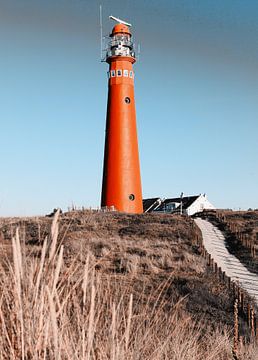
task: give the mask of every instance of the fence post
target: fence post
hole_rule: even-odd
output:
[[[218,271],[219,279],[222,280],[222,272],[221,267],[218,267]]]
[[[240,302],[241,310],[243,313],[244,309],[244,293],[240,288]]]
[[[213,272],[213,269],[214,261],[212,257],[211,260],[211,266]]]
[[[258,340],[258,321],[257,316],[255,320],[256,330],[256,343]]]
[[[248,325],[250,329],[250,304],[248,301],[247,308],[247,315]]]
[[[234,338],[233,349],[232,354],[233,352],[233,358],[236,360],[238,359],[238,343],[239,333],[238,316],[238,300],[236,297],[234,305]]]
[[[254,311],[253,306],[252,304],[251,311],[251,334],[254,340],[255,333],[254,328]]]
[[[212,255],[208,254],[208,265],[211,266],[211,256]]]
[[[217,275],[218,269],[217,264],[215,261],[214,266],[215,275]]]
[[[232,278],[228,277],[228,288],[230,291],[231,287],[231,279]]]

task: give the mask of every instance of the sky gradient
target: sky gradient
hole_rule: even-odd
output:
[[[102,1],[104,34],[109,34],[114,23],[107,18],[111,14],[131,22],[135,41],[141,45],[140,59],[135,65],[135,91],[143,193],[144,197],[172,197],[180,195],[182,191],[187,195],[206,193],[210,201],[218,208],[258,208],[258,22],[258,2],[249,0],[180,0],[162,1]],[[0,140],[1,171],[0,182],[0,216],[44,214],[59,206],[64,210],[73,204],[80,206],[99,206],[101,189],[107,93],[107,64],[100,62],[99,3],[94,1],[72,0],[0,0],[0,42],[1,46],[0,67],[1,86],[0,91],[0,121],[1,125]]]

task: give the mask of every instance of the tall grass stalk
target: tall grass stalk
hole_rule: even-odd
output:
[[[51,242],[49,254],[49,261],[51,262],[53,259],[56,253],[57,241],[58,237],[59,227],[58,222],[60,213],[60,209],[59,209],[55,212],[51,228]]]
[[[19,320],[19,329],[16,335],[20,334],[19,339],[16,341],[20,341],[21,351],[21,359],[24,360],[24,328],[23,309],[22,288],[23,268],[22,255],[21,250],[19,232],[17,228],[15,236],[12,240],[13,259],[14,269],[14,279],[16,286],[16,298],[15,296],[17,311],[17,317]]]
[[[134,295],[130,294],[130,298],[128,310],[128,315],[127,324],[125,332],[125,351],[129,350],[128,349],[129,342],[130,338],[130,331],[131,327],[132,313],[133,297],[133,296]]]
[[[57,359],[59,358],[59,335],[57,322],[57,318],[56,314],[54,301],[51,293],[48,287],[49,286],[46,286],[46,290],[48,298],[50,314],[51,323],[52,327],[53,340],[54,346],[54,358]]]

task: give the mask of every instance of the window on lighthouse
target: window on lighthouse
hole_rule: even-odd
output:
[[[121,77],[122,75],[122,70],[117,70],[117,77]]]

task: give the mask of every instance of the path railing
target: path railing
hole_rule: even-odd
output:
[[[249,249],[251,257],[255,259],[257,259],[257,257],[256,253],[258,249],[256,242],[258,242],[258,232],[247,232],[238,224],[233,221],[230,221],[226,215],[222,212],[217,211],[219,212],[214,213],[214,215],[215,219],[227,229],[236,239],[238,241],[245,247]]]
[[[239,345],[246,341],[254,341],[258,342],[258,310],[254,300],[247,291],[241,288],[238,282],[234,280],[223,271],[214,260],[211,254],[208,253],[204,245],[201,232],[199,228],[191,218],[189,218],[189,222],[194,229],[193,234],[195,234],[192,240],[193,245],[198,246],[199,250],[205,261],[207,266],[214,274],[219,281],[225,285],[234,297],[234,336],[233,353],[234,359],[238,359],[237,354]],[[246,329],[241,329],[241,323],[239,320],[239,315],[245,322],[249,331],[243,331]],[[223,219],[220,214],[216,214],[216,218],[219,223],[222,223]],[[236,230],[231,224],[229,231]],[[239,334],[245,332],[244,336],[239,336]]]

